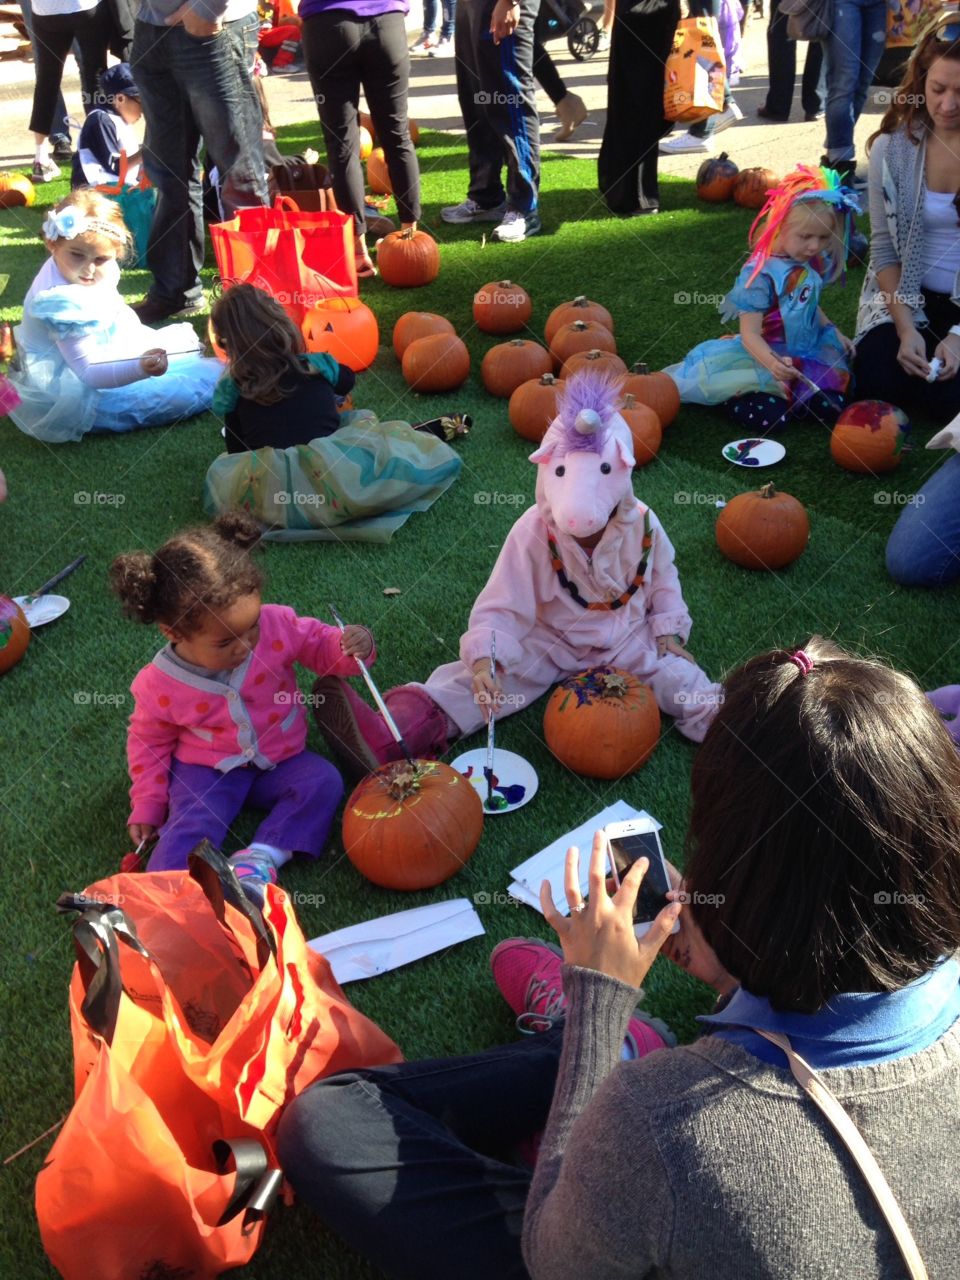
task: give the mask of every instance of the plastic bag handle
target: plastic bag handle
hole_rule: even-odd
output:
[[[225,911],[225,902],[228,902],[248,920],[256,935],[258,964],[262,970],[270,957],[276,958],[276,941],[264,924],[261,912],[244,893],[233,866],[225,856],[205,839],[188,855],[188,868],[191,878],[199,885],[212,908],[220,924],[229,932]]]
[[[107,1043],[111,1044],[116,1027],[123,987],[120,969],[119,944],[115,930],[109,920],[93,912],[86,912],[75,924],[73,929],[75,950],[84,991],[81,1012],[88,1026]]]
[[[269,1154],[264,1144],[254,1139],[218,1139],[213,1143],[212,1148],[218,1172],[226,1175],[232,1162],[236,1175],[234,1191],[216,1226],[223,1226],[243,1212],[242,1235],[248,1236],[269,1212],[278,1194],[283,1178],[281,1169],[270,1167]]]

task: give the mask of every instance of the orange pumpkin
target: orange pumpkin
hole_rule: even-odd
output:
[[[639,403],[632,394],[628,393],[623,396],[623,404],[619,411],[629,427],[632,435],[636,464],[638,468],[646,465],[656,457],[662,440],[662,429],[659,418],[655,411],[648,406]]]
[[[377,265],[382,279],[389,285],[396,287],[419,287],[430,283],[437,278],[440,270],[440,252],[436,240],[421,230],[408,228],[389,233],[379,242],[377,250]]]
[[[560,304],[552,310],[545,325],[544,338],[548,346],[557,332],[563,325],[579,320],[590,320],[598,322],[610,332],[614,333],[614,326],[611,314],[606,308],[583,295],[579,295],[570,301]]]
[[[841,412],[832,431],[830,446],[832,458],[843,468],[854,472],[874,474],[891,471],[900,465],[907,432],[911,429],[909,419],[901,409],[887,402],[872,400],[854,402]]]
[[[416,121],[412,118],[408,118],[408,127],[411,139],[414,145],[414,146],[418,145],[420,133],[419,127]]]
[[[771,570],[783,568],[795,561],[806,547],[809,539],[809,520],[803,505],[790,495],[778,492],[772,483],[767,483],[758,491],[738,494],[721,510],[716,526],[716,539],[720,550],[731,561],[745,568]]]
[[[379,330],[373,311],[358,298],[331,297],[319,300],[306,309],[301,327],[308,352],[327,352],[356,373],[368,368],[376,357],[379,345]]]
[[[511,397],[513,392],[524,383],[551,371],[552,363],[549,353],[538,343],[520,337],[490,348],[483,358],[481,366],[481,378],[486,389],[492,395],[503,398]]]
[[[508,334],[518,332],[526,326],[532,314],[532,301],[524,287],[507,280],[486,283],[475,295],[473,301],[473,315],[475,323],[482,332],[490,334]]]
[[[564,679],[550,696],[544,715],[544,735],[548,747],[558,760],[576,773],[598,778],[617,779],[640,768],[651,755],[659,740],[660,713],[651,689],[630,673],[615,668],[597,667]]]
[[[746,169],[740,172],[735,181],[733,189],[733,199],[737,204],[747,208],[758,209],[763,205],[770,190],[780,184],[780,179],[773,171],[761,166]]]
[[[0,208],[6,208],[30,206],[34,204],[36,196],[35,188],[29,178],[24,175],[4,173],[0,175]]]
[[[8,596],[0,595],[0,674],[7,671],[20,661],[29,644],[30,638],[30,629],[22,609]]]
[[[212,319],[208,318],[207,325],[207,336],[213,352],[215,356],[221,363],[225,364],[229,361],[226,353],[220,345],[214,329]]]
[[[718,156],[705,159],[698,170],[696,177],[696,191],[699,198],[707,202],[728,202],[732,197],[737,178],[740,172],[738,166],[731,160],[725,151]]]
[[[539,443],[557,414],[556,401],[561,388],[560,381],[548,371],[542,377],[522,383],[511,395],[508,410],[511,425],[518,434],[525,439]]]
[[[614,352],[594,348],[589,350],[576,352],[565,361],[560,371],[560,376],[565,379],[578,370],[586,369],[616,377],[624,376],[627,372],[626,363]]]
[[[12,359],[15,349],[15,345],[13,335],[13,328],[9,322],[4,321],[0,326],[0,363],[5,363]]]
[[[636,362],[632,367],[632,371],[626,378],[622,389],[624,394],[632,394],[638,403],[646,405],[654,410],[660,419],[661,426],[664,430],[675,420],[680,408],[680,395],[676,384],[668,374],[661,371],[650,373],[646,364],[642,362]]]
[[[417,339],[408,345],[402,357],[402,370],[404,378],[414,390],[430,393],[446,392],[459,388],[470,374],[470,358],[468,350],[462,340],[454,334],[439,333]]]
[[[374,146],[367,159],[367,182],[371,191],[376,194],[389,195],[393,193],[384,151],[381,147]]]
[[[597,349],[616,353],[616,344],[612,333],[597,321],[577,321],[560,326],[549,345],[557,369],[561,368],[566,360],[575,353]]]
[[[361,160],[367,160],[372,152],[374,146],[373,137],[370,131],[364,126],[360,126],[359,131],[359,138],[360,156]]]
[[[400,316],[394,327],[392,340],[394,350],[398,360],[402,360],[406,348],[416,339],[440,333],[455,334],[455,329],[451,322],[444,317],[433,313],[410,311]]]
[[[464,776],[444,763],[419,759],[414,768],[406,761],[387,764],[360,781],[347,802],[342,823],[343,848],[353,865],[373,883],[391,889],[410,891],[434,887],[452,877],[466,864],[478,845],[483,829],[483,806],[479,794]]]
[[[360,112],[358,116],[360,127],[366,129],[373,141],[375,147],[377,143],[377,132],[372,118],[368,113]]]

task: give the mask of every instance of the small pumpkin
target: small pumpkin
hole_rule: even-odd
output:
[[[590,300],[584,295],[579,295],[570,301],[560,304],[552,310],[545,325],[544,338],[549,347],[556,332],[564,325],[579,320],[591,320],[600,323],[610,332],[614,333],[614,324],[610,312],[600,304]]]
[[[374,146],[367,159],[367,182],[371,191],[376,194],[389,195],[393,192],[384,151],[381,147]]]
[[[419,760],[412,767],[407,761],[389,763],[360,781],[347,802],[342,823],[343,846],[350,861],[369,881],[386,888],[408,891],[431,888],[454,876],[468,861],[478,845],[483,829],[483,806],[479,794],[463,775],[442,762]]]
[[[455,334],[454,326],[449,320],[442,316],[432,313],[417,311],[410,311],[401,315],[395,324],[392,337],[393,347],[398,360],[402,360],[403,355],[408,345],[419,338],[441,333]]]
[[[462,340],[454,334],[439,333],[416,339],[407,346],[402,359],[402,372],[407,383],[416,391],[428,393],[448,392],[460,387],[469,375],[470,367],[470,358],[468,350]]]
[[[546,372],[542,376],[523,383],[511,395],[508,410],[511,425],[522,438],[539,443],[557,414],[557,396],[561,388],[561,383],[552,373]]]
[[[537,342],[520,338],[514,338],[507,342],[496,345],[484,355],[481,365],[481,378],[487,391],[492,395],[503,398],[511,397],[513,392],[524,383],[551,371],[552,365],[550,354]]]
[[[419,229],[407,228],[388,233],[377,245],[377,263],[380,275],[387,284],[396,287],[420,287],[428,284],[437,278],[440,270],[440,255],[438,243],[425,232]]]
[[[335,296],[318,300],[305,311],[301,327],[307,349],[311,352],[325,352],[357,373],[367,369],[375,360],[379,346],[379,331],[376,318],[371,309],[358,298]]]
[[[770,190],[780,184],[780,178],[771,170],[758,165],[741,171],[735,180],[733,191],[733,200],[744,208],[759,209],[763,205]]]
[[[560,376],[565,379],[578,370],[586,369],[604,373],[609,376],[620,377],[627,373],[627,364],[614,352],[594,348],[589,350],[576,352],[565,361],[560,371]]]
[[[662,429],[658,415],[653,409],[638,402],[633,394],[628,393],[623,396],[623,403],[619,411],[629,427],[632,434],[636,468],[645,466],[655,458],[662,441]]]
[[[521,286],[509,280],[488,282],[479,289],[473,298],[473,318],[479,329],[487,334],[507,334],[519,332],[527,325],[532,313],[532,301],[527,291]]]
[[[416,147],[419,142],[420,130],[417,122],[413,118],[408,118],[408,127],[411,139],[411,140]]]
[[[660,419],[661,426],[664,430],[675,420],[680,408],[680,395],[676,384],[669,374],[661,371],[650,373],[645,362],[636,362],[624,382],[622,390],[624,394],[632,394],[638,403],[646,405],[654,410]]]
[[[767,483],[758,491],[738,494],[720,511],[716,526],[716,539],[720,550],[728,559],[745,568],[774,570],[784,568],[797,559],[806,547],[809,539],[809,520],[803,505],[790,495],[778,492],[772,483]]]
[[[3,173],[0,176],[0,208],[6,208],[31,206],[35,203],[36,193],[33,184],[27,176],[19,174]]]
[[[736,163],[732,161],[726,152],[722,152],[718,157],[707,157],[700,166],[696,176],[696,192],[698,197],[707,202],[725,202],[730,200],[740,171]]]
[[[0,674],[5,673],[21,660],[29,644],[30,638],[30,629],[22,609],[12,598],[0,594]]]
[[[616,344],[612,333],[598,322],[578,320],[561,326],[554,335],[550,345],[550,352],[553,357],[556,368],[560,369],[568,358],[575,353],[597,349],[616,353]]]
[[[910,426],[908,417],[902,410],[890,403],[874,400],[857,401],[846,407],[838,417],[831,434],[830,448],[833,459],[843,468],[853,472],[875,474],[891,471],[900,465]]]
[[[558,760],[576,773],[598,778],[617,779],[640,768],[652,754],[659,740],[660,712],[651,689],[632,674],[616,668],[597,667],[564,679],[551,694],[544,715],[544,735],[548,747]]]
[[[370,136],[375,147],[377,144],[377,133],[371,114],[360,112],[358,116],[360,127],[366,130]]]
[[[359,142],[360,156],[361,160],[366,161],[372,152],[374,146],[373,137],[370,131],[365,127],[361,125],[359,129]]]

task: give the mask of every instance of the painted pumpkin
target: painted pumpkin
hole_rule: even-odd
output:
[[[433,313],[412,311],[400,316],[394,327],[392,340],[394,350],[398,360],[402,360],[404,352],[409,344],[419,338],[441,333],[455,334],[454,326],[447,318]]]
[[[357,298],[331,297],[319,300],[306,310],[301,326],[307,350],[311,352],[325,352],[357,373],[369,368],[376,357],[379,345],[379,331],[376,319],[371,309]]]
[[[706,158],[701,165],[696,176],[696,191],[699,198],[707,202],[725,202],[731,199],[740,170],[736,164],[731,160],[726,152],[722,152],[719,156]]]
[[[366,161],[372,152],[374,146],[373,137],[370,131],[362,125],[359,129],[359,142],[360,156],[361,160]]]
[[[759,166],[746,169],[740,172],[735,181],[733,189],[733,200],[744,208],[759,209],[763,205],[770,190],[780,184],[780,179],[772,170]]]
[[[374,146],[367,159],[367,183],[371,191],[376,194],[389,195],[393,193],[384,151],[381,147]]]
[[[734,563],[746,568],[773,570],[783,568],[795,561],[806,548],[809,537],[809,520],[803,505],[790,495],[779,492],[768,482],[758,491],[738,494],[720,511],[716,526],[716,539],[721,552]]]
[[[487,282],[475,295],[473,301],[473,318],[479,329],[487,334],[507,334],[519,332],[527,325],[532,313],[532,299],[523,287],[509,280]]]
[[[462,340],[454,334],[441,333],[416,339],[408,345],[402,358],[402,372],[407,383],[416,391],[428,393],[448,392],[459,388],[470,374],[470,358],[468,350]]]
[[[481,378],[486,389],[492,395],[503,398],[511,397],[513,392],[524,383],[551,371],[552,363],[550,355],[539,343],[521,338],[516,338],[489,349],[483,358],[481,365]]]
[[[0,208],[31,206],[35,203],[36,193],[33,184],[26,175],[5,173],[0,175]]]
[[[614,324],[611,314],[606,308],[583,295],[579,295],[570,301],[560,304],[552,310],[545,325],[544,338],[548,346],[557,332],[563,325],[579,320],[591,320],[602,324],[610,333],[614,333]]]
[[[377,264],[380,275],[387,284],[396,287],[420,287],[428,284],[437,278],[440,270],[440,255],[438,243],[424,231],[409,228],[389,233],[379,242],[377,250]]]
[[[585,369],[601,372],[609,376],[621,377],[627,374],[627,364],[614,352],[595,348],[585,351],[575,352],[564,363],[560,371],[560,376],[565,379],[578,370]]]
[[[557,414],[557,396],[561,388],[561,383],[552,373],[548,372],[537,379],[533,379],[522,384],[511,395],[508,410],[510,421],[515,431],[524,439],[539,443]]]
[[[655,411],[648,406],[640,404],[632,394],[628,393],[623,397],[623,404],[619,411],[629,426],[633,440],[634,453],[637,467],[645,466],[656,457],[662,440],[662,429],[659,418]]]
[[[614,668],[598,667],[564,679],[551,694],[544,716],[544,732],[547,746],[560,762],[576,773],[598,778],[617,779],[640,768],[650,756],[658,743],[660,730],[660,713],[651,689],[630,673]]]
[[[560,326],[550,344],[550,351],[558,370],[562,367],[565,361],[575,353],[592,350],[603,350],[616,353],[616,342],[611,332],[596,321],[578,321]]]
[[[632,394],[638,403],[646,405],[654,410],[660,419],[661,426],[664,430],[675,420],[680,408],[680,396],[677,386],[669,374],[661,371],[650,373],[646,364],[638,361],[632,367],[631,373],[626,378],[622,389],[624,394]]]
[[[389,763],[360,781],[347,802],[342,823],[343,848],[351,862],[369,881],[386,888],[411,891],[434,887],[457,873],[474,853],[483,830],[483,806],[479,794],[461,773],[438,761],[417,760],[415,769],[407,761]]]
[[[22,609],[8,596],[0,595],[0,674],[7,671],[19,662],[28,647],[30,639],[30,629]]]
[[[890,403],[874,400],[857,401],[845,408],[839,416],[831,434],[830,448],[833,459],[842,467],[853,472],[875,474],[891,471],[900,465],[910,429],[910,421],[902,410]]]

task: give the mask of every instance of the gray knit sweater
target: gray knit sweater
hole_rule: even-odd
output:
[[[788,1073],[763,1063],[739,1047],[710,1035],[687,1047],[658,1051],[636,1062],[617,1062],[623,1034],[637,995],[632,988],[598,973],[565,965],[562,982],[570,1001],[555,1097],[528,1199],[523,1238],[524,1255],[533,1280],[603,1280],[622,1277],[716,1280],[901,1280],[905,1273],[896,1245],[863,1180],[835,1133]],[[878,1066],[829,1070],[821,1074],[857,1124],[899,1201],[932,1280],[960,1278],[960,1027],[955,1027],[926,1051]]]

